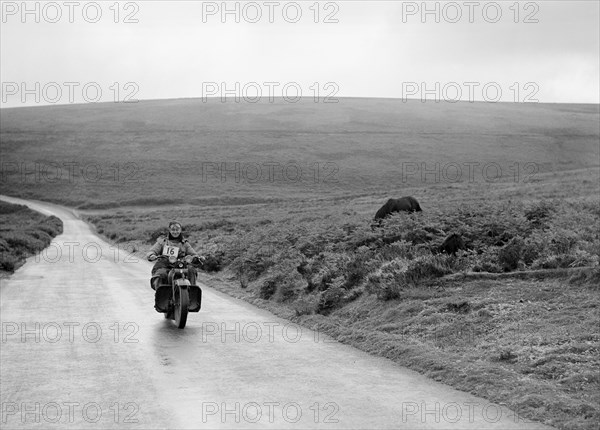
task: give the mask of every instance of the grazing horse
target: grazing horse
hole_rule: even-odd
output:
[[[422,211],[422,210],[418,202],[415,198],[410,196],[406,196],[398,199],[390,199],[377,211],[375,215],[374,220],[380,220],[384,218],[393,213],[401,211],[412,212],[418,212]]]

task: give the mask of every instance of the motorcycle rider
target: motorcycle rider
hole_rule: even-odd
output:
[[[147,255],[147,261],[153,261],[158,260],[155,264],[152,270],[152,287],[155,291],[160,284],[166,284],[168,281],[169,261],[165,258],[158,259],[159,255],[164,255],[175,252],[178,258],[185,257],[186,262],[191,263],[194,258],[201,259],[197,253],[186,239],[182,236],[182,227],[180,223],[172,220],[169,224],[169,232],[168,237],[160,236]],[[188,265],[188,272],[191,284],[195,286],[196,274],[196,270],[192,265]]]

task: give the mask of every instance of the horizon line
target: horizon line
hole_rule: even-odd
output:
[[[455,101],[439,100],[423,100],[419,98],[379,97],[349,96],[335,98],[339,100],[355,99],[372,100],[400,101],[404,103],[410,102],[432,103],[439,104],[444,103],[453,105],[458,104],[470,103],[487,104],[493,105],[498,104],[533,105],[593,105],[600,106],[600,102],[530,102],[498,101],[494,102],[482,100],[459,100]],[[222,96],[204,97],[182,97],[147,99],[140,99],[135,101],[123,102],[108,101],[46,104],[41,105],[9,106],[2,106],[0,103],[0,110],[31,108],[40,108],[57,107],[74,106],[105,105],[109,104],[120,105],[134,105],[145,102],[175,101],[213,100],[220,100]],[[245,103],[249,105],[264,104],[264,101],[260,100],[257,102],[225,101],[221,101],[222,104],[232,103],[237,104]],[[285,98],[281,96],[266,98],[266,100],[272,99],[280,101]],[[334,105],[339,102],[314,102],[314,104],[327,104]],[[301,96],[300,101],[314,99],[310,96]],[[286,104],[294,105],[298,102],[286,102]],[[235,101],[235,96],[231,98]],[[274,103],[268,101],[265,103]]]

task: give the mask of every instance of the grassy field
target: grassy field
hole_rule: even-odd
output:
[[[61,233],[63,228],[61,220],[53,216],[45,216],[22,205],[15,205],[0,200],[0,276],[11,273],[23,264],[26,258],[46,248],[54,237]]]
[[[455,103],[433,103],[380,99],[342,99],[336,104],[315,104],[309,98],[293,104],[281,101],[252,104],[186,99],[165,101],[147,101],[134,104],[97,104],[9,109],[3,109],[0,124],[2,171],[0,193],[23,197],[42,198],[76,207],[91,208],[189,203],[205,205],[241,204],[335,197],[377,196],[382,199],[411,187],[429,188],[438,185],[468,183],[486,185],[499,182],[518,184],[535,180],[541,174],[598,166],[599,105]]]
[[[598,282],[600,252],[599,105],[545,105],[468,103],[446,104],[343,98],[337,105],[266,103],[254,105],[186,100],[143,102],[136,105],[96,105],[3,110],[1,131],[3,168],[0,193],[73,205],[104,236],[141,257],[172,218],[179,220],[198,251],[209,257],[208,274],[202,275],[208,284],[369,352],[389,358],[453,386],[510,406],[521,416],[564,428],[595,429],[600,418]],[[388,197],[416,196],[424,212],[391,217],[381,229],[371,229],[371,218]],[[460,234],[467,246],[455,256],[437,253],[437,248],[450,232]]]

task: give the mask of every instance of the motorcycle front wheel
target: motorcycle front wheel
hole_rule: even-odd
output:
[[[189,303],[189,293],[187,289],[177,288],[175,290],[174,311],[174,315],[176,324],[179,329],[183,329],[185,327],[187,319]]]

